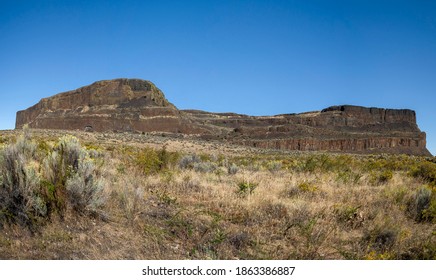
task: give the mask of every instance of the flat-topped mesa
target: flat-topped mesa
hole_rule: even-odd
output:
[[[201,136],[206,139],[223,139],[233,143],[260,148],[307,151],[319,151],[361,153],[386,153],[424,155],[431,155],[426,148],[426,134],[420,131],[416,123],[416,115],[414,111],[405,109],[393,109],[371,108],[347,105],[330,107],[323,110],[297,114],[289,114],[257,117],[234,114],[220,114],[191,110],[184,111],[192,119],[210,128],[220,128],[222,133],[212,132]],[[232,129],[226,135],[225,128]]]
[[[216,140],[255,147],[290,150],[362,153],[401,153],[417,155],[431,155],[426,148],[426,135],[417,127],[415,111],[404,109],[392,109],[370,108],[347,105],[330,107],[323,110],[306,113],[256,117],[232,113],[212,113],[196,110],[179,110],[165,98],[164,94],[151,82],[138,79],[116,79],[96,82],[90,85],[42,99],[39,103],[25,110],[17,112],[16,128],[22,128],[26,123],[31,128],[99,131],[164,132],[188,134],[206,140]]]
[[[416,115],[415,111],[407,109],[397,109],[369,108],[359,106],[345,105],[340,106],[332,106],[325,109],[320,112],[324,113],[331,112],[335,113],[339,112],[339,113],[349,120],[355,120],[356,123],[361,124],[370,124],[393,123],[408,123],[416,125]],[[352,124],[344,124],[347,125],[354,125]]]

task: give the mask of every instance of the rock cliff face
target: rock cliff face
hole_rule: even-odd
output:
[[[174,105],[167,101],[163,93],[152,82],[136,79],[118,79],[96,82],[90,85],[71,91],[61,93],[51,97],[42,99],[39,103],[23,111],[17,112],[16,128],[20,128],[26,123],[32,128],[61,129],[84,129],[98,131],[143,131],[184,132],[185,126],[189,127],[189,123],[183,122],[179,111]]]
[[[46,98],[28,109],[17,113],[16,128],[20,128],[27,123],[32,128],[57,129],[75,129],[93,131],[165,132],[186,134],[206,140],[219,140],[237,144],[263,148],[309,151],[322,151],[364,153],[402,153],[418,155],[429,155],[426,145],[426,134],[420,131],[416,123],[415,111],[360,107],[347,105],[330,107],[320,111],[297,114],[258,117],[227,113],[212,113],[195,110],[179,110],[165,98],[164,94],[151,82],[137,79],[115,79],[117,80],[99,81],[94,84]]]

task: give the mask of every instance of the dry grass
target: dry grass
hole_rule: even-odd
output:
[[[93,159],[98,174],[103,180],[105,203],[102,207],[106,219],[73,211],[71,207],[61,216],[55,214],[33,231],[13,223],[3,223],[0,236],[0,259],[436,259],[436,235],[434,211],[436,194],[433,172],[436,168],[435,159],[401,156],[372,156],[326,155],[318,153],[296,153],[256,150],[211,143],[148,135],[75,133],[82,144],[96,155]],[[38,144],[39,152],[49,151],[61,133],[54,131],[33,131],[33,138]],[[17,137],[13,132],[3,132],[1,138],[4,146],[14,142]],[[195,164],[180,166],[184,156],[196,154],[198,158]]]

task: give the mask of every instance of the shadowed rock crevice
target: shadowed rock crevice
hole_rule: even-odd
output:
[[[20,128],[27,123],[31,128],[85,130],[89,131],[144,132],[161,132],[186,134],[205,140],[216,140],[262,148],[310,151],[322,151],[364,153],[401,153],[419,155],[431,155],[426,148],[426,135],[417,127],[415,111],[405,109],[393,109],[371,108],[350,105],[334,106],[318,111],[296,114],[286,114],[274,116],[261,116],[257,117],[230,113],[213,113],[197,110],[179,110],[165,98],[164,94],[151,82],[138,79],[117,79],[96,82],[91,85],[45,98],[30,108],[17,112],[16,128]]]

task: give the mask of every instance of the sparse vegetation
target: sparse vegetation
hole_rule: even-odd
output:
[[[27,131],[22,135],[0,134],[0,258],[41,259],[253,259],[436,259],[435,223],[436,219],[436,164],[434,158],[387,155],[340,155],[317,153],[293,153],[237,148],[214,143],[194,142],[159,136],[122,134],[75,133],[75,137],[49,132]]]
[[[82,148],[77,138],[69,136],[62,137],[50,153],[41,152],[37,149],[46,149],[46,145],[36,144],[30,137],[27,128],[16,143],[8,145],[2,152],[0,164],[1,178],[0,223],[15,223],[26,226],[33,231],[37,225],[43,222],[55,212],[62,216],[67,207],[71,207],[75,211],[82,213],[91,213],[96,214],[104,202],[102,191],[103,187],[101,181],[96,177],[95,167],[86,150]]]

